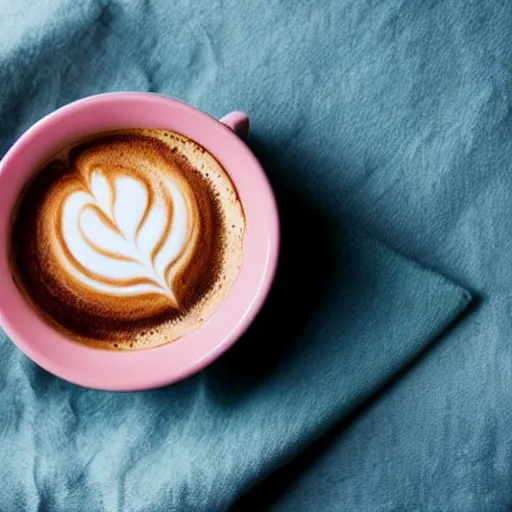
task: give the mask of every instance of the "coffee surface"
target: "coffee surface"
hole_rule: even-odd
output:
[[[61,150],[42,165],[24,190],[13,217],[11,237],[11,266],[15,281],[34,308],[50,323],[73,339],[95,347],[115,350],[149,348],[176,340],[205,322],[225,299],[238,275],[242,260],[242,241],[245,222],[242,208],[233,184],[220,164],[200,146],[179,134],[162,130],[125,130],[100,134]]]

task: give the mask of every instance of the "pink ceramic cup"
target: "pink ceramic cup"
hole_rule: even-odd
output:
[[[275,198],[262,168],[242,139],[248,133],[248,118],[242,113],[232,113],[219,121],[185,103],[158,94],[121,92],[92,96],[65,106],[47,116],[28,129],[12,147],[0,163],[0,324],[15,344],[36,363],[57,376],[83,386],[106,390],[126,391],[147,389],[167,385],[199,371],[218,357],[234,343],[250,324],[260,309],[269,291],[277,265],[279,242],[279,224]],[[24,185],[37,166],[58,147],[94,133],[121,128],[163,128],[178,132],[196,141],[217,158],[233,180],[242,203],[246,218],[246,229],[243,242],[243,265],[231,293],[210,319],[198,329],[176,341],[156,348],[129,352],[114,352],[90,348],[68,339],[48,325],[27,303],[12,280],[8,261],[9,225],[13,207]]]

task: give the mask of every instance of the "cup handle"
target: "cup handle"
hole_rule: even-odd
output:
[[[220,122],[224,124],[240,137],[241,139],[246,140],[248,136],[249,132],[249,120],[248,116],[244,112],[237,111],[229,113],[220,119]]]

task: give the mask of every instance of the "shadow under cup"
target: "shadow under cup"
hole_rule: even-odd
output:
[[[273,193],[260,164],[242,140],[226,126],[204,113],[182,102],[153,93],[111,93],[83,99],[62,108],[44,118],[33,126],[13,145],[0,164],[0,305],[0,323],[12,340],[35,362],[52,373],[76,384],[99,389],[126,391],[152,388],[172,383],[201,369],[215,359],[234,343],[254,319],[268,294],[276,269],[279,241],[279,227],[277,209]],[[194,331],[171,343],[147,350],[116,352],[94,349],[71,340],[48,325],[29,305],[13,282],[8,259],[10,221],[14,207],[26,183],[41,163],[59,148],[97,133],[130,128],[166,129],[184,135],[203,147],[218,160],[233,182],[244,210],[245,226],[242,267],[230,293],[209,320]]]

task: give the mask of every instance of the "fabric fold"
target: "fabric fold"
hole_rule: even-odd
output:
[[[398,256],[370,238],[317,215],[283,199],[283,254],[274,291],[257,321],[231,351],[205,371],[173,387],[141,393],[119,394],[82,389],[51,376],[31,363],[2,335],[2,384],[0,393],[2,442],[0,446],[3,480],[14,486],[0,486],[0,500],[7,510],[15,510],[23,496],[23,510],[106,510],[110,511],[165,510],[215,511],[228,509],[237,497],[304,448],[368,397],[439,335],[464,309],[470,301],[470,293],[440,276]],[[299,254],[298,230],[285,229],[292,218],[306,228],[315,228],[317,245]],[[323,263],[311,277],[300,276],[300,269],[309,264],[321,264],[313,255],[317,249]]]

